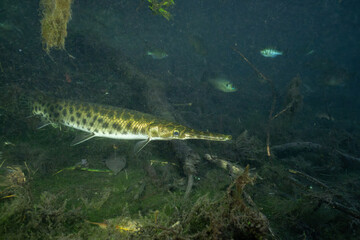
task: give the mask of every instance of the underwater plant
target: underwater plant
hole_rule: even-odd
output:
[[[149,4],[150,3],[149,7],[155,15],[161,15],[167,19],[169,21],[172,16],[168,11],[168,7],[169,8],[175,4],[173,0],[163,0],[160,2],[157,0],[148,0]]]
[[[41,27],[41,31],[43,47],[47,54],[50,50],[52,48],[63,50],[65,49],[65,39],[67,35],[67,25],[71,17],[71,5],[73,0],[40,0],[40,9],[42,14]]]

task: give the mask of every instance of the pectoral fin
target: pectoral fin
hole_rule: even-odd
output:
[[[81,134],[77,135],[70,145],[73,146],[77,145],[86,141],[96,136],[95,135],[94,133],[83,133],[85,134]]]
[[[134,149],[134,153],[137,153],[141,151],[151,140],[149,137],[148,139],[140,141],[136,143]]]

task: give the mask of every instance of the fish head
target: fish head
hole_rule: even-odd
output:
[[[231,81],[226,78],[221,77],[217,77],[219,78],[209,79],[209,81],[213,87],[214,87],[218,90],[222,91],[223,92],[236,92],[237,90],[237,89]]]
[[[237,91],[237,89],[232,83],[228,81],[224,81],[223,83],[224,91],[227,92],[233,92]]]
[[[233,83],[226,79],[218,79],[216,84],[216,88],[221,91],[224,92],[236,92],[237,90],[237,89],[234,85]]]
[[[229,135],[220,134],[200,131],[184,126],[176,124],[168,123],[169,124],[154,126],[153,130],[150,127],[150,132],[151,138],[161,140],[179,140],[194,139],[198,139],[216,141],[224,141],[231,140],[231,136]]]
[[[186,127],[174,123],[170,123],[166,123],[153,125],[154,126],[150,126],[149,133],[152,139],[159,140],[168,140],[177,139],[182,140],[187,139],[186,136]]]

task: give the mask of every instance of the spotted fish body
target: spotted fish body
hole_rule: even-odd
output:
[[[167,121],[148,114],[132,110],[97,104],[58,99],[41,96],[32,102],[32,108],[33,114],[38,115],[45,119],[47,123],[60,124],[89,133],[87,137],[74,143],[73,145],[83,142],[93,137],[101,137],[114,139],[141,140],[145,140],[140,149],[152,140],[169,140],[176,139],[180,140],[191,139],[199,139],[217,141],[226,141],[231,139],[231,135],[217,134],[206,132],[198,131],[179,124]]]

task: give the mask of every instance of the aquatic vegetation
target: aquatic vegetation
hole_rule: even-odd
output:
[[[54,194],[47,192],[43,192],[40,197],[40,202],[33,205],[33,209],[31,209],[29,218],[28,229],[41,229],[47,235],[62,235],[61,232],[68,232],[70,228],[67,226],[82,224],[83,218],[80,209],[67,209],[67,200],[63,201],[64,202],[59,201],[58,196]],[[40,233],[41,231],[37,232]]]
[[[245,185],[253,183],[254,179],[249,176],[249,167],[247,167],[242,175],[239,176],[228,188],[224,197],[218,200],[213,201],[209,199],[207,195],[200,197],[190,209],[190,210],[182,214],[180,218],[173,219],[170,226],[152,225],[144,228],[144,235],[151,233],[153,237],[168,239],[168,238],[189,239],[187,238],[200,239],[262,239],[272,235],[267,218],[255,208],[249,197],[244,191]]]
[[[141,228],[142,227],[141,223],[131,219],[127,218],[122,218],[118,217],[120,218],[106,220],[106,223],[102,223],[87,221],[86,222],[91,224],[96,225],[103,229],[108,229],[110,226],[115,225],[115,227],[118,231],[123,232],[138,232]]]
[[[258,138],[254,136],[250,136],[247,130],[244,131],[238,136],[235,143],[235,149],[238,154],[240,161],[260,161],[263,159],[264,155],[264,149],[263,144]]]
[[[32,204],[32,197],[29,190],[28,185],[24,186],[18,186],[6,189],[1,192],[2,195],[9,196],[9,193],[15,197],[9,198],[2,198],[0,201],[0,235],[4,236],[5,234],[13,231],[16,232],[15,228],[18,229],[18,224],[16,223],[21,223],[23,219],[27,216],[28,211]]]
[[[90,199],[82,197],[81,199],[86,209],[96,209],[96,210],[100,209],[109,198],[111,194],[112,190],[109,188],[105,188],[105,189],[97,194],[98,195]]]
[[[57,195],[54,195],[47,192],[43,192],[40,197],[40,201],[35,203],[31,190],[31,184],[26,179],[32,179],[33,171],[27,168],[28,173],[27,178],[25,178],[25,174],[20,167],[12,167],[9,177],[11,185],[1,192],[4,195],[11,193],[15,196],[11,198],[3,198],[0,202],[0,235],[5,236],[9,239],[36,239],[47,238],[50,236],[58,236],[64,234],[67,230],[69,225],[76,224],[81,219],[81,215],[79,211],[74,209],[69,211],[66,207],[66,201],[59,203]]]
[[[9,183],[9,187],[15,187],[20,185],[24,185],[26,182],[27,181],[24,173],[20,167],[19,166],[15,166],[13,167],[9,166],[7,167],[8,173],[6,177]]]
[[[160,15],[162,16],[168,20],[170,20],[172,16],[170,12],[168,12],[168,9],[174,5],[176,5],[175,4],[173,0],[161,0],[163,1],[155,0],[148,0],[149,4],[150,4],[149,7],[155,15]]]
[[[71,17],[71,5],[74,0],[40,0],[40,9],[42,14],[41,27],[41,31],[43,47],[46,52],[49,53],[51,48],[63,50],[65,49],[65,39],[67,36],[67,25]]]

